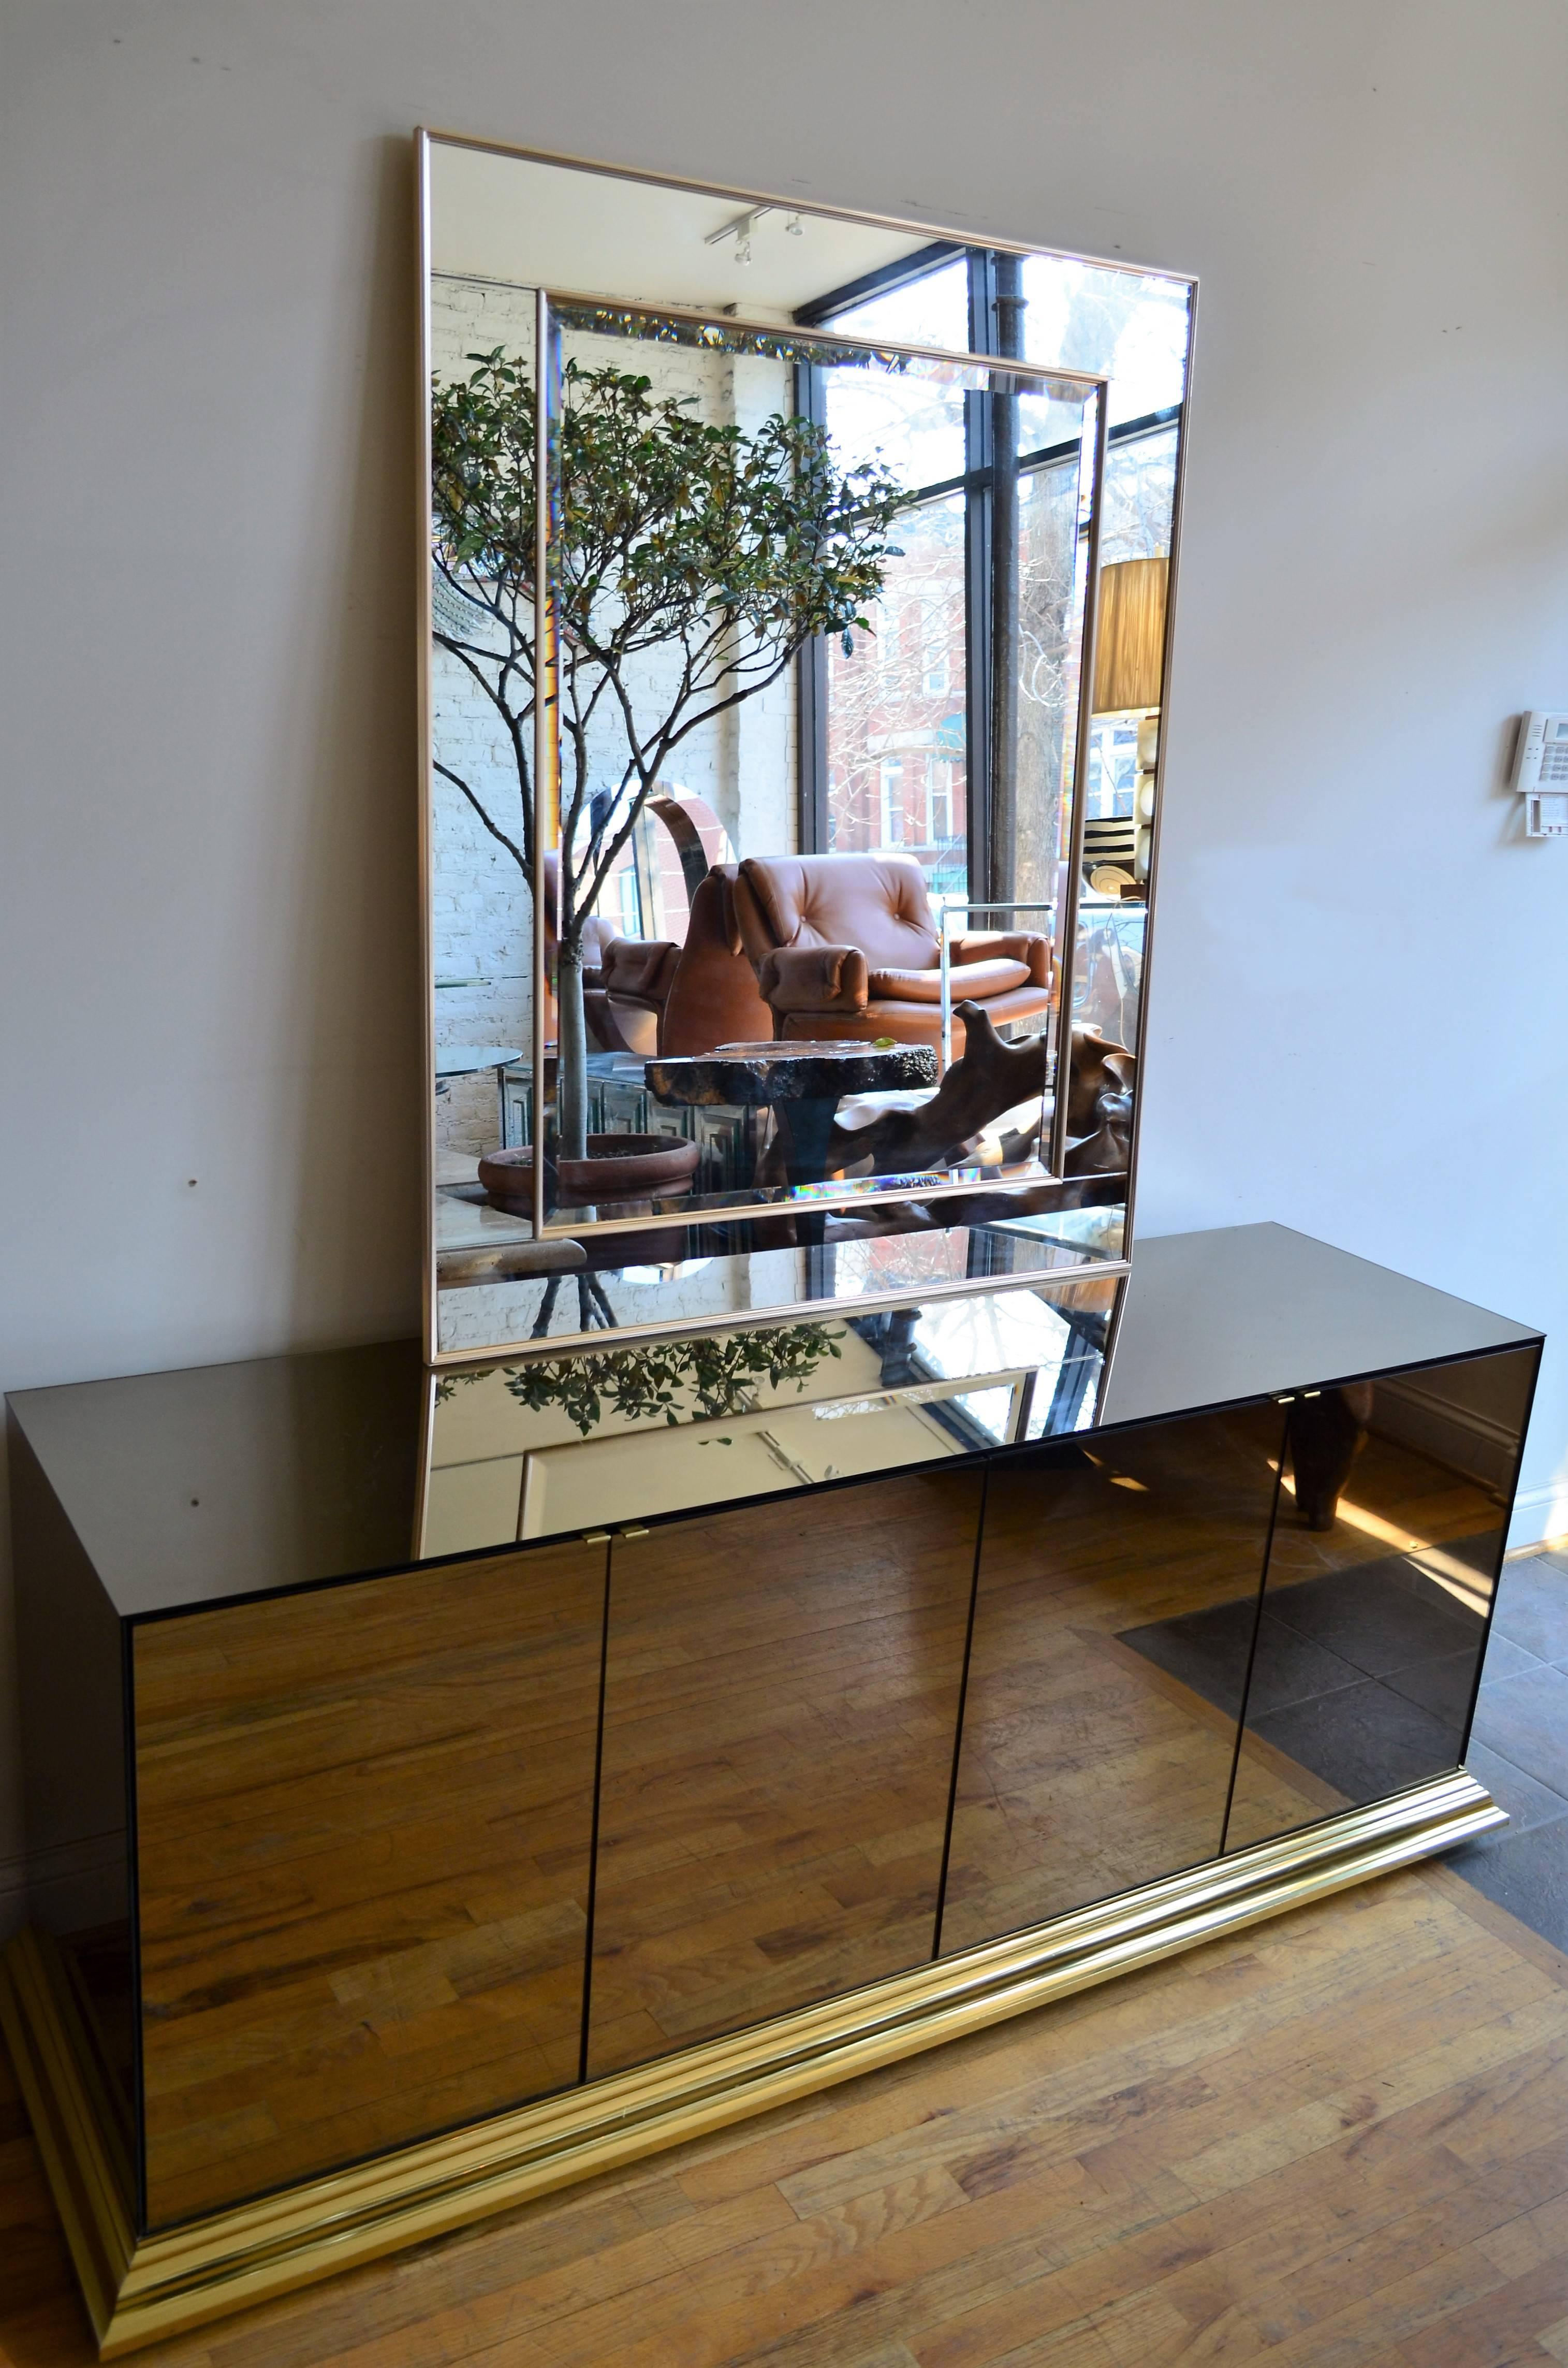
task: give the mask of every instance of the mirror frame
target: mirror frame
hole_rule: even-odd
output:
[[[1187,339],[1175,466],[1162,655],[1162,689],[1141,970],[1137,991],[1139,1081],[1133,1095],[1121,1252],[1094,1261],[1093,1274],[1108,1279],[1130,1271],[1143,1097],[1142,1065],[1165,799],[1164,788],[1199,285],[1195,275],[856,208],[830,207],[770,191],[609,164],[604,160],[421,127],[415,134],[416,177],[416,663],[419,745],[419,880],[425,1066],[425,1253],[422,1299],[426,1361],[436,1370],[486,1364],[535,1345],[519,1339],[449,1350],[439,1346],[439,1291],[435,1217],[437,1187],[436,1028],[432,897],[435,776],[430,530],[432,324],[431,150],[455,148],[759,207],[805,212],[960,246],[1085,264],[1097,270],[1176,281],[1187,290]],[[832,343],[944,362],[997,376],[1082,386],[1095,405],[1095,481],[1090,510],[1071,800],[1071,838],[1058,916],[1055,997],[1046,1023],[1057,1042],[1048,1174],[1061,1177],[1073,1061],[1072,1008],[1086,814],[1085,791],[1094,689],[1100,535],[1108,443],[1111,376],[1038,362],[999,369],[1000,357],[861,337],[834,330]],[[543,1242],[623,1235],[633,1255],[639,1234],[779,1217],[791,1204],[776,1200],[574,1224],[553,1222],[545,1208],[545,1162],[538,1159],[532,1175],[534,1235]],[[608,299],[541,287],[536,290],[536,349],[547,352],[552,302],[602,305],[731,331],[780,335],[779,324],[628,295]],[[557,761],[547,657],[534,714],[535,866],[529,883],[536,914],[542,895],[543,815]],[[974,1196],[970,1178],[935,1185],[812,1190],[812,1212]],[[536,1080],[545,1064],[544,931],[533,927],[529,1058]],[[550,503],[538,503],[535,647],[553,647],[547,605]],[[536,468],[544,482],[551,413],[547,401],[539,404]],[[673,1327],[662,1323],[616,1333],[617,1341]],[[1039,1178],[990,1187],[998,1193],[1038,1189]],[[781,1311],[760,1306],[746,1312],[759,1319]],[[827,333],[802,325],[802,343]]]

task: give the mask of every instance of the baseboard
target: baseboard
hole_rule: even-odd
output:
[[[1507,1548],[1509,1556],[1534,1553],[1545,1548],[1568,1548],[1568,1483],[1557,1482],[1540,1488],[1520,1490],[1516,1497]]]
[[[1460,1406],[1426,1384],[1419,1375],[1381,1381],[1377,1385],[1376,1430],[1455,1470],[1464,1473],[1501,1500],[1506,1501],[1517,1452],[1517,1430],[1475,1408]]]

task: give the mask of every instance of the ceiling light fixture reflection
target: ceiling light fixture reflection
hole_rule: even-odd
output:
[[[732,236],[736,240],[735,262],[739,265],[749,265],[752,260],[752,240],[754,232],[763,216],[777,210],[764,206],[750,209],[735,217],[707,235],[705,242],[710,246],[717,245]]]

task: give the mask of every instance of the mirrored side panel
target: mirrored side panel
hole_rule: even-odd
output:
[[[1077,1907],[1219,1855],[1272,1508],[1283,1415],[1268,1406],[1156,1425],[994,1467],[990,1480],[941,1938],[944,1954]]]
[[[917,232],[435,141],[429,153],[428,415],[433,578],[428,815],[433,976],[436,1352],[455,1355],[520,1337],[501,1283],[578,1262],[634,1265],[822,1245],[834,1210],[940,1224],[976,1185],[1074,1218],[1092,1256],[1124,1250],[1167,604],[1191,292],[1187,281],[974,248]],[[1092,673],[1084,661],[1101,606],[1108,621]]]
[[[75,2030],[101,2105],[103,2131],[131,2209],[134,2192],[133,2144],[138,2078],[131,1940],[131,1874],[125,1753],[125,1634],[103,1586],[19,1421],[6,1409],[23,1795],[31,1862],[27,1917],[50,1956],[59,2008]]]
[[[579,2076],[595,1759],[606,1567],[605,1548],[571,1543],[453,1569],[413,1573],[140,1626],[135,1634],[135,1732],[147,2216],[153,2226],[180,2221],[572,2084]]]
[[[590,2078],[729,2032],[928,1960],[932,1949],[983,1478],[970,1472],[917,1471],[860,1487],[665,1526],[613,1546],[588,2059]]]
[[[1538,1353],[1530,1347],[1322,1392],[1293,1403],[1226,1845],[1234,1850],[1332,1811],[1374,1800],[1463,1763]]]

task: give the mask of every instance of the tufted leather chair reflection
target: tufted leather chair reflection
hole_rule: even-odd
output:
[[[769,1041],[774,1033],[771,1012],[759,993],[755,973],[744,951],[735,907],[736,866],[714,866],[695,893],[685,942],[680,949],[661,1016],[658,1052],[666,1056],[702,1054],[723,1043]]]
[[[733,898],[741,937],[773,1018],[775,1038],[799,1041],[888,1036],[901,1042],[938,1044],[941,1026],[938,935],[921,870],[911,859],[874,854],[829,854],[780,859],[750,858],[739,865]],[[967,933],[952,940],[952,1000],[976,1002],[996,1026],[1044,1013],[1051,1003],[1051,951],[1048,938],[1022,931]],[[953,1052],[962,1054],[963,1023],[954,1020]]]
[[[735,866],[712,866],[694,892],[685,940],[680,943],[610,938],[603,951],[601,982],[608,1015],[627,1049],[646,1055],[676,1056],[707,1053],[722,1043],[772,1040],[772,1014],[759,994],[755,973],[744,953],[734,908]]]

